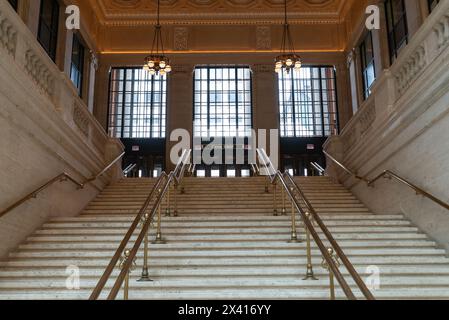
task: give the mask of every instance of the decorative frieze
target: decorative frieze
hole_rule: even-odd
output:
[[[346,153],[355,145],[358,140],[359,136],[357,134],[356,128],[355,126],[345,133],[343,139],[342,137],[343,144],[343,148],[345,153]]]
[[[75,124],[84,136],[88,137],[89,135],[89,124],[90,120],[86,114],[87,110],[83,110],[84,106],[81,105],[77,102],[75,102],[73,108],[73,120]]]
[[[176,27],[174,30],[174,47],[173,45],[174,50],[179,51],[183,51],[188,50],[188,29],[185,27]]]
[[[31,49],[28,49],[25,54],[25,68],[28,73],[39,87],[47,94],[52,97],[54,93],[54,82],[55,82],[50,70],[47,67],[41,60],[37,54]]]
[[[256,31],[256,49],[259,50],[271,50],[272,46],[271,39],[271,27],[269,26],[257,26]]]
[[[8,20],[6,17],[4,17],[2,12],[0,10],[0,46],[7,51],[10,55],[14,57],[15,55],[17,43],[17,33],[13,26]]]
[[[396,75],[395,75],[397,87],[399,94],[401,94],[409,87],[426,65],[426,50],[423,44],[415,50],[413,54],[412,53],[399,69]]]
[[[352,50],[348,52],[346,60],[346,65],[348,70],[355,61],[356,57],[356,50],[354,47]]]
[[[360,130],[361,134],[363,134],[370,129],[376,118],[376,109],[374,103],[370,103],[369,105],[365,106],[359,118]]]
[[[449,44],[449,15],[446,15],[441,19],[439,23],[437,23],[434,29],[437,39],[437,43],[438,49],[441,49]]]

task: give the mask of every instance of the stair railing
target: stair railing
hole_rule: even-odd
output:
[[[421,195],[429,199],[444,208],[449,210],[449,204],[445,202],[433,195],[412,183],[406,179],[395,173],[389,170],[385,170],[377,176],[371,180],[365,177],[360,176],[356,173],[349,169],[344,165],[327,152],[323,151],[326,156],[335,163],[347,173],[355,178],[364,182],[370,187],[374,187],[376,182],[382,178],[386,178],[390,180],[394,179],[402,184],[415,191],[417,195]]]
[[[138,166],[137,165],[136,163],[132,164],[131,164],[126,167],[123,171],[123,173],[125,177]]]
[[[275,169],[264,149],[257,149],[258,156],[261,168],[261,175],[266,175],[275,191],[279,183],[283,192],[283,197],[288,196],[292,206],[292,223],[291,242],[299,242],[296,229],[296,212],[300,214],[305,228],[307,241],[307,271],[305,280],[312,279],[316,279],[313,273],[310,240],[310,236],[314,240],[323,257],[323,261],[322,266],[329,270],[330,290],[330,295],[331,299],[335,299],[334,277],[336,279],[348,299],[352,300],[356,299],[355,295],[342,274],[339,269],[340,264],[339,259],[341,260],[359,289],[367,300],[374,300],[374,297],[343,251],[303,193],[300,187],[296,184],[288,173],[284,175],[279,171]],[[315,228],[313,221],[315,221],[332,247],[327,248],[324,244]],[[283,212],[286,211],[285,204],[285,200],[283,200]],[[305,205],[306,209],[301,205],[301,201]],[[277,201],[275,197],[275,207]],[[276,208],[274,213],[277,214]]]
[[[78,190],[83,189],[87,184],[92,182],[96,180],[103,175],[124,156],[125,153],[123,152],[102,170],[96,175],[90,178],[86,179],[82,182],[79,181],[69,174],[65,172],[62,173],[53,178],[42,185],[10,206],[4,210],[0,212],[0,218],[29,200],[37,198],[38,194],[39,194],[57,182],[63,182],[67,181],[72,183],[76,186]]]
[[[99,281],[93,291],[89,299],[94,300],[99,298],[111,276],[114,268],[118,266],[121,270],[113,285],[107,297],[108,300],[114,300],[123,286],[124,300],[128,300],[130,274],[136,264],[135,262],[137,254],[144,241],[144,257],[142,273],[140,281],[150,281],[148,271],[148,244],[149,230],[150,226],[154,224],[156,214],[157,216],[157,227],[156,240],[152,243],[163,243],[161,228],[161,208],[165,197],[168,207],[170,207],[170,187],[175,188],[174,197],[175,214],[177,211],[176,203],[176,187],[181,184],[186,170],[190,164],[190,160],[191,150],[184,150],[174,171],[167,175],[164,171],[161,175],[142,206],[109,263]],[[131,238],[140,224],[140,231],[131,249],[127,249]]]
[[[320,166],[317,162],[311,162],[311,166],[318,172],[319,176],[323,176],[325,172],[325,169]]]

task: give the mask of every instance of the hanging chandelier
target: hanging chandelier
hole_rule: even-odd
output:
[[[300,56],[295,53],[293,40],[292,39],[288,22],[287,9],[287,0],[284,0],[284,5],[285,21],[284,19],[283,33],[281,51],[280,55],[276,57],[275,64],[275,72],[278,73],[284,71],[288,73],[293,69],[297,71],[301,68],[302,64]]]
[[[144,70],[148,71],[152,75],[164,75],[170,73],[172,70],[169,59],[168,57],[164,55],[164,50],[162,36],[160,21],[160,0],[158,0],[157,7],[157,23],[155,26],[153,41],[152,45],[151,54],[145,58],[144,66]]]

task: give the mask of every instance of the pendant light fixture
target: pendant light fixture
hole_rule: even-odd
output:
[[[283,33],[281,51],[280,55],[276,57],[275,64],[275,72],[278,73],[285,72],[289,73],[293,69],[297,71],[301,68],[302,64],[300,56],[295,53],[293,40],[291,36],[290,29],[288,22],[287,9],[287,0],[284,0],[284,5],[285,21],[284,19]]]
[[[160,0],[157,0],[157,23],[155,26],[153,41],[152,45],[151,54],[145,58],[144,66],[144,70],[148,71],[152,75],[164,75],[170,73],[172,70],[169,59],[168,57],[164,55],[164,50],[162,36],[160,21]]]

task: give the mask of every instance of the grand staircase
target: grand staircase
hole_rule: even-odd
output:
[[[306,256],[305,243],[288,243],[290,235],[290,216],[273,216],[273,193],[265,193],[265,177],[250,178],[184,178],[185,193],[178,195],[179,217],[164,217],[162,226],[163,236],[167,243],[163,245],[150,244],[150,275],[154,282],[137,282],[142,264],[142,252],[138,254],[137,267],[131,274],[129,299],[329,299],[328,274],[321,266],[322,259],[317,248],[313,246],[314,271],[319,280],[303,280],[306,268]],[[7,261],[0,262],[0,299],[87,299],[155,182],[151,179],[124,179],[104,190],[77,218],[56,218],[43,225],[10,255]],[[445,252],[401,215],[374,215],[347,190],[324,177],[295,178],[364,280],[373,278],[372,271],[380,270],[380,289],[371,291],[377,299],[420,299],[424,298],[449,299],[449,259],[445,257]],[[80,290],[66,289],[67,278],[73,275],[74,266],[79,268]],[[304,238],[303,226],[298,222],[298,233]],[[357,295],[361,297],[353,282],[349,281]],[[345,298],[338,288],[337,297]],[[278,196],[278,209],[283,206]],[[287,214],[292,208],[287,204]],[[342,267],[343,275],[349,274]],[[153,238],[156,231],[150,230]]]

